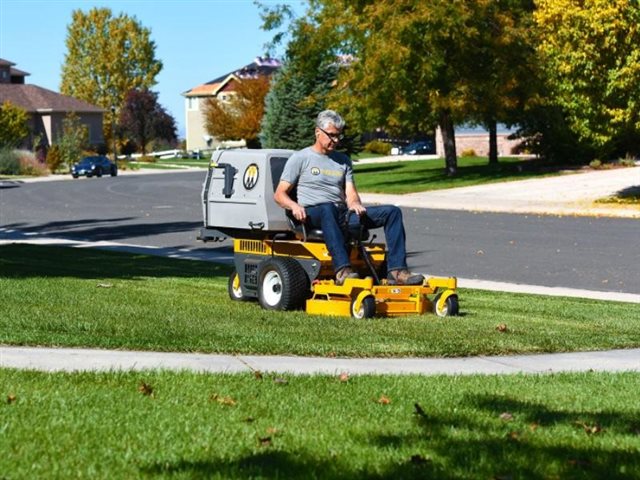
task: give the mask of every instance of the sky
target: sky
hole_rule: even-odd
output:
[[[163,68],[156,78],[157,83],[151,90],[158,92],[160,104],[175,118],[180,138],[184,138],[185,113],[183,92],[250,63],[258,56],[264,56],[266,43],[270,41],[273,34],[262,30],[258,7],[250,0],[106,0],[102,1],[80,0],[0,0],[0,58],[13,62],[16,68],[30,73],[25,82],[59,92],[62,68],[67,50],[65,42],[73,11],[79,9],[86,12],[95,7],[109,7],[114,17],[121,13],[134,17],[151,32],[151,39],[156,43],[156,57],[163,62]],[[262,4],[290,3],[298,8],[300,1],[262,0]]]

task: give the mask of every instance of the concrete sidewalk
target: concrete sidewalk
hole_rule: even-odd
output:
[[[190,371],[216,373],[249,373],[257,371],[264,373],[287,373],[301,375],[319,374],[328,375],[338,375],[344,373],[351,375],[374,374],[465,375],[478,374],[539,374],[565,372],[606,371],[610,372],[631,371],[640,372],[640,349],[550,354],[540,354],[505,356],[484,356],[460,358],[342,358],[203,354],[197,353],[171,353],[85,349],[0,346],[0,368],[17,368],[51,372],[98,371],[164,369],[174,371]]]
[[[595,203],[598,200],[628,189],[637,189],[640,193],[640,167],[570,173],[558,176],[488,184],[398,195],[364,193],[360,196],[365,203],[392,204],[406,207],[487,212],[493,212],[615,217],[628,218],[640,218],[640,205]]]

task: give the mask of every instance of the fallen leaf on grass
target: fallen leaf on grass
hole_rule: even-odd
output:
[[[602,431],[602,427],[598,424],[592,424],[592,425],[582,422],[575,422],[578,426],[582,427],[585,432],[586,433],[590,435],[595,434],[601,433]]]
[[[263,374],[259,370],[255,370],[257,371],[254,371],[254,377],[259,380],[263,380]]]
[[[496,326],[496,330],[502,333],[504,333],[508,331],[508,328],[506,324],[502,323]]]
[[[231,397],[227,396],[221,396],[215,393],[210,396],[210,401],[214,401],[222,405],[230,406],[234,406],[236,405],[236,401]]]
[[[100,283],[96,285],[98,286],[96,287],[101,288],[112,288],[113,286],[113,284],[107,283]]]
[[[509,421],[513,420],[514,416],[509,412],[504,412],[500,414],[499,418],[504,421]]]
[[[265,437],[259,437],[259,445],[262,447],[267,447],[272,445],[272,438],[269,436]]]
[[[154,395],[154,388],[150,385],[142,381],[138,388],[138,391],[142,393],[142,394],[146,396],[153,397]]]
[[[349,380],[349,376],[348,373],[344,372],[340,374],[339,378],[340,382],[347,382]]]
[[[391,403],[391,399],[384,395],[380,395],[382,396],[376,402],[382,405],[387,405]]]
[[[16,402],[17,398],[16,395],[12,394],[9,394],[7,397],[6,402],[7,400],[7,404],[11,404]]]
[[[518,440],[520,436],[520,433],[517,431],[512,431],[507,434],[507,438],[510,440]]]

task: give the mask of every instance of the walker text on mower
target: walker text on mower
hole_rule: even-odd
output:
[[[292,220],[282,208],[275,203],[273,196],[285,163],[293,150],[222,150],[214,153],[202,191],[204,224],[199,237],[205,241],[218,241],[231,236],[234,246],[234,269],[229,277],[228,290],[231,299],[239,301],[257,298],[262,308],[277,310],[305,309],[308,313],[349,316],[360,318],[417,314],[433,311],[439,316],[456,315],[458,311],[457,281],[455,277],[431,277],[419,286],[391,285],[386,279],[385,245],[369,238],[369,232],[362,227],[350,230],[351,262],[362,278],[345,280],[344,285],[337,285],[333,279],[331,257],[323,240],[321,231],[308,229]]]

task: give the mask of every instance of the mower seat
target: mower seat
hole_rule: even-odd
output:
[[[287,216],[291,229],[298,240],[316,242],[324,242],[324,237],[322,229],[313,228],[299,221],[293,217],[291,211],[287,210]],[[347,240],[350,242],[365,242],[369,237],[369,231],[363,225],[359,225],[348,224]]]

